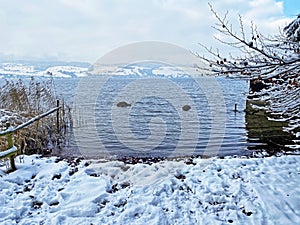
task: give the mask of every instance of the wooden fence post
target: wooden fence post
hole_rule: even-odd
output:
[[[56,112],[56,118],[57,132],[59,135],[60,131],[60,126],[59,121],[60,123],[59,118],[59,108]],[[57,100],[57,105],[55,106],[59,107],[60,103],[58,98]]]
[[[29,125],[54,112],[59,110],[62,107],[60,106],[57,107],[52,109],[35,117],[34,117],[26,122],[17,126],[17,127],[12,128],[10,123],[6,123],[6,130],[4,131],[0,131],[0,136],[5,136],[7,139],[8,148],[6,151],[0,152],[0,159],[5,158],[9,158],[10,160],[11,171],[15,171],[16,169],[14,158],[17,154],[18,150],[14,145],[13,140],[13,133]],[[60,127],[59,122],[59,113],[57,114],[58,116],[58,128]],[[59,105],[59,100],[57,104]]]
[[[234,111],[235,112],[237,112],[237,104],[235,104]]]
[[[12,133],[8,133],[7,135],[8,149],[11,149],[13,146],[13,140]],[[16,169],[14,158],[14,155],[13,155],[9,157],[10,161],[11,170],[13,171],[17,170]],[[9,129],[10,128],[10,124],[8,121],[6,124],[6,129]]]

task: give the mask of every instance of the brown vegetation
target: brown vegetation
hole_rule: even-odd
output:
[[[54,87],[52,78],[46,81],[39,81],[32,78],[27,86],[22,80],[15,81],[11,80],[7,80],[5,85],[0,88],[0,119],[0,129],[5,130],[6,123],[9,122],[14,127],[23,123],[34,117],[47,111],[52,108],[56,107],[57,101],[54,91]],[[36,122],[25,128],[18,131],[14,135],[14,142],[17,147],[22,153],[29,154],[40,153],[45,154],[55,148],[61,148],[65,141],[67,128],[69,128],[71,123],[71,117],[70,108],[66,106],[62,102],[62,107],[59,114],[59,126],[57,126],[57,114],[54,113]],[[0,137],[0,150],[5,150],[7,147],[5,137]]]

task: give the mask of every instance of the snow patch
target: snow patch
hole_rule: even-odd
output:
[[[0,224],[7,224],[128,224],[255,224],[276,224],[279,220],[284,224],[298,224],[300,220],[300,191],[299,184],[300,180],[299,155],[263,158],[239,158],[227,157],[223,159],[205,159],[197,158],[189,160],[163,161],[151,164],[138,163],[133,165],[118,161],[96,161],[76,160],[72,162],[55,158],[41,158],[36,155],[24,157],[24,163],[20,163],[17,157],[17,171],[0,177]]]

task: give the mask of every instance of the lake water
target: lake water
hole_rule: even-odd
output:
[[[248,90],[248,84],[246,80],[221,77],[215,78],[200,77],[196,79],[185,77],[178,78],[124,77],[116,76],[100,81],[87,78],[84,85],[80,79],[56,79],[55,84],[59,94],[72,101],[77,98],[74,108],[74,139],[70,144],[69,149],[79,148],[80,152],[89,158],[118,157],[173,157],[189,155],[217,155],[221,156],[230,155],[246,155],[252,153],[248,149],[247,134],[245,126],[245,116],[246,94]],[[117,103],[123,101],[132,105],[126,107],[118,107]],[[185,111],[181,108],[185,105],[189,105],[192,109]],[[236,103],[238,111],[233,111]],[[97,86],[97,82],[102,84]]]
[[[201,77],[194,79],[187,77],[174,78],[158,77],[143,77],[113,76],[100,82],[98,78],[94,79],[70,78],[55,78],[54,81],[57,95],[65,100],[72,106],[74,114],[74,125],[72,138],[66,149],[68,155],[79,151],[84,155],[91,158],[116,157],[128,157],[132,156],[141,157],[172,157],[190,155],[247,155],[253,153],[247,149],[254,143],[248,143],[245,121],[245,115],[246,99],[249,86],[248,81],[240,79],[233,79],[222,77]],[[117,103],[123,101],[132,104],[127,107],[117,107]],[[185,105],[189,105],[192,109],[185,111],[181,108]],[[233,111],[236,103],[238,111]],[[97,86],[97,82],[102,84]]]

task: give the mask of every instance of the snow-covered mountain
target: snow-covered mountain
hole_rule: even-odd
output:
[[[87,76],[91,71],[92,66],[87,63],[72,63],[60,62],[56,63],[38,62],[2,62],[0,65],[0,78],[22,77],[27,76],[59,77],[63,78],[80,77]],[[187,73],[179,68],[173,66],[155,63],[139,63],[137,64],[132,64],[124,66],[115,67],[110,70],[104,70],[108,68],[104,68],[103,72],[96,74],[101,74],[118,76],[137,77],[143,77],[147,76],[156,77],[188,77]]]
[[[180,77],[188,77],[188,74],[184,71],[179,68],[173,66],[161,64],[159,63],[141,63],[136,64],[132,64],[124,66],[122,66],[116,69],[109,72],[109,74],[114,75],[120,76],[141,77],[167,77],[171,78]]]
[[[62,77],[66,78],[73,77],[79,77],[86,76],[89,68],[90,64],[86,63],[82,63],[54,62],[2,62],[0,65],[0,78],[20,77],[27,76],[43,76],[47,77],[51,76],[56,77]]]

